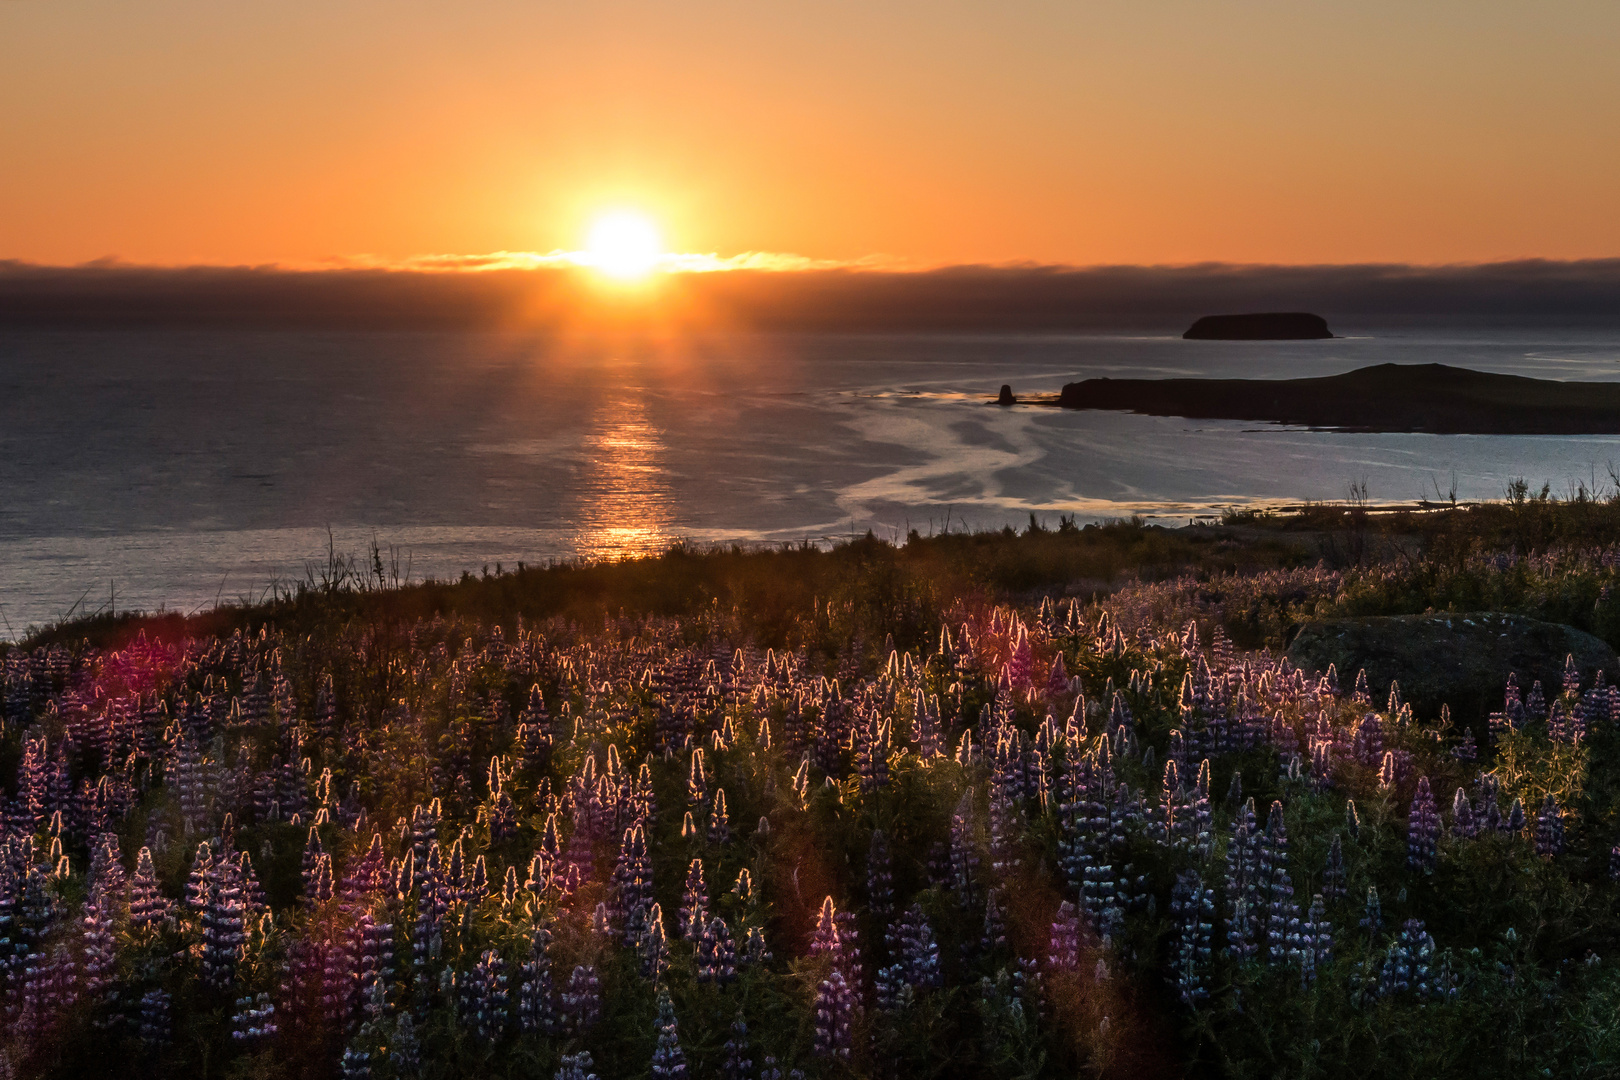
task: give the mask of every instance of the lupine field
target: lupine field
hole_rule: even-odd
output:
[[[1436,568],[1299,566],[1173,576],[1088,599],[962,586],[892,589],[884,605],[862,606],[859,581],[750,623],[747,599],[655,614],[383,616],[341,606],[282,631],[272,609],[216,633],[174,632],[174,621],[11,648],[2,658],[4,838],[0,851],[0,1076],[696,1078],[1198,1076],[1611,1076],[1620,1071],[1620,689],[1572,665],[1557,686],[1500,679],[1500,708],[1485,718],[1415,715],[1396,686],[1371,686],[1355,671],[1300,672],[1269,647],[1264,627],[1294,613],[1433,602],[1464,576],[1496,603],[1602,609],[1617,561],[1602,551],[1566,549]]]

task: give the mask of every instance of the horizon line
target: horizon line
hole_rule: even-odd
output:
[[[909,258],[875,253],[851,259],[820,258],[793,253],[750,250],[726,257],[714,252],[666,252],[659,256],[650,274],[669,276],[752,272],[779,275],[838,271],[880,275],[919,275],[955,271],[1078,273],[1132,270],[1170,272],[1353,270],[1376,271],[1452,272],[1517,267],[1580,267],[1620,266],[1620,255],[1566,259],[1541,256],[1523,256],[1477,261],[1419,262],[1396,260],[1293,262],[1238,261],[1209,259],[1181,262],[1125,262],[1069,263],[1029,259],[926,262]],[[0,273],[95,271],[152,272],[215,271],[298,274],[373,272],[434,275],[450,275],[540,271],[591,272],[589,252],[555,249],[545,252],[501,250],[477,254],[434,253],[392,257],[364,254],[324,257],[313,260],[145,262],[112,255],[71,263],[46,262],[0,256]]]

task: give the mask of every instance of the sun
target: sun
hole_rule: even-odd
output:
[[[643,278],[656,267],[663,253],[661,237],[655,224],[644,215],[631,211],[615,211],[601,216],[594,221],[588,233],[583,262],[609,276],[622,279]]]

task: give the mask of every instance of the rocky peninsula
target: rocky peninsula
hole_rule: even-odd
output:
[[[1280,380],[1246,379],[1091,379],[1064,385],[1057,403],[1065,408],[1131,411],[1147,415],[1255,421],[1369,432],[1420,432],[1446,434],[1620,434],[1620,383],[1561,382],[1470,370],[1441,364],[1381,364],[1331,376]]]

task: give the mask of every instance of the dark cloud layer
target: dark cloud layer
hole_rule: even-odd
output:
[[[832,270],[671,275],[660,282],[657,302],[628,301],[573,271],[547,270],[441,273],[377,270],[290,271],[271,268],[138,268],[107,263],[60,269],[0,261],[0,326],[46,328],[224,327],[352,329],[412,329],[653,322],[692,322],[782,330],[871,331],[1004,331],[1123,330],[1179,331],[1201,314],[1297,309],[1324,315],[1335,329],[1434,321],[1505,325],[1553,324],[1620,328],[1620,259],[1577,262],[1525,261],[1450,267],[1371,265],[1293,267],[1206,265],[1183,267],[959,267],[914,273]]]

